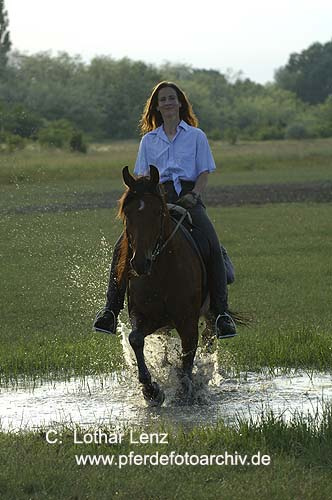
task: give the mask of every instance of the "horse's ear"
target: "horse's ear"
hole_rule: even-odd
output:
[[[130,190],[134,190],[134,187],[135,181],[134,177],[130,174],[128,166],[125,166],[122,171],[122,174],[125,185],[129,187]]]
[[[152,183],[156,185],[159,184],[159,172],[157,168],[153,165],[150,165],[150,178]]]

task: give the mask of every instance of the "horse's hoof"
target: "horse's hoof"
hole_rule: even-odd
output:
[[[180,404],[184,405],[189,404],[189,405],[193,403],[194,399],[194,386],[192,381],[190,377],[186,375],[185,374],[180,381],[181,382],[181,386],[180,388],[177,392],[177,400],[178,398]]]
[[[142,392],[145,400],[148,404],[150,406],[161,406],[163,403],[165,399],[165,394],[164,392],[159,386],[156,382],[153,382],[149,388],[143,388]]]

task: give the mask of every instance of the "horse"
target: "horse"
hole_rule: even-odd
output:
[[[129,342],[135,354],[138,370],[138,379],[141,384],[144,398],[150,405],[161,405],[165,397],[164,392],[152,378],[145,362],[144,353],[145,337],[160,329],[175,328],[179,334],[182,350],[181,382],[188,399],[192,393],[192,373],[199,335],[198,325],[200,316],[208,310],[208,297],[204,297],[204,272],[198,254],[179,229],[179,224],[171,219],[159,180],[159,173],[156,167],[150,165],[150,177],[133,178],[127,166],[122,169],[123,180],[127,188],[119,202],[119,215],[124,225],[124,234],[121,246],[117,272],[119,281],[125,271],[128,276],[127,298],[131,331],[129,335]]]

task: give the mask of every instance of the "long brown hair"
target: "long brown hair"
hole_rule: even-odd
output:
[[[158,93],[162,88],[169,87],[173,88],[177,92],[178,99],[181,104],[180,111],[180,119],[185,121],[189,125],[196,127],[198,126],[198,120],[193,111],[192,106],[185,94],[174,82],[162,81],[153,88],[152,92],[145,105],[143,113],[139,123],[140,130],[143,135],[153,130],[162,125],[163,121],[161,113],[157,110],[158,102]]]

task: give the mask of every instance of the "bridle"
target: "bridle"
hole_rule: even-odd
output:
[[[188,216],[188,211],[186,210],[178,221],[173,230],[166,240],[163,242],[164,223],[166,215],[164,207],[162,201],[157,193],[156,194],[148,193],[144,193],[147,194],[152,195],[157,197],[161,203],[162,208],[161,215],[161,224],[159,234],[156,243],[152,252],[151,257],[153,263],[157,258],[164,250],[173,238],[176,233],[184,220]],[[132,249],[130,238],[127,232],[128,242],[131,249]]]
[[[183,221],[187,215],[187,211],[186,210],[179,220],[176,225],[172,232],[165,242],[161,245],[160,244],[162,236],[162,230],[158,239],[155,248],[152,253],[152,261],[156,260],[156,259],[165,248],[172,239],[176,233]],[[163,222],[162,220],[162,224],[163,226]]]

